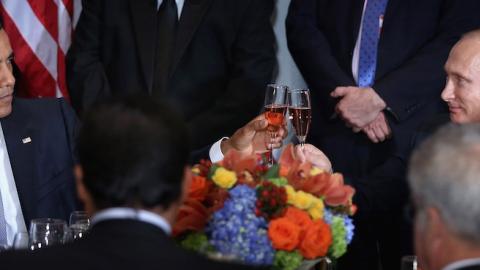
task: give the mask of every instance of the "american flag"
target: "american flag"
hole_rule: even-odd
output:
[[[81,0],[1,0],[0,7],[4,27],[9,37],[15,56],[15,62],[20,72],[20,79],[16,78],[21,96],[34,97],[68,97],[65,66],[65,57],[72,41],[73,30],[78,20],[81,9]]]

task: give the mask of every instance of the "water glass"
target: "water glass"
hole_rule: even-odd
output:
[[[30,235],[29,248],[32,250],[43,248],[49,246],[63,244],[65,241],[67,233],[67,225],[65,221],[59,219],[43,218],[41,219],[35,219],[31,221],[30,231]]]
[[[401,260],[401,270],[417,270],[417,257],[413,255],[408,255],[410,256],[403,256]]]

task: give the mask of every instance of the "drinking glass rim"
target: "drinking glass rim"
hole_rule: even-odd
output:
[[[66,224],[66,221],[65,221],[61,219],[49,218],[37,218],[39,219],[35,219],[31,220],[31,224],[53,224],[55,225]]]
[[[309,92],[311,91],[307,88],[299,88],[297,89],[290,89],[289,88],[288,93],[298,93],[305,92]]]
[[[268,87],[277,88],[283,88],[287,89],[287,91],[290,89],[289,86],[281,84],[271,83],[269,84],[267,84],[267,89]]]

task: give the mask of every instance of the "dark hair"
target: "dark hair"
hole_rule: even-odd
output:
[[[178,200],[181,190],[184,168],[187,163],[189,152],[187,130],[183,122],[174,112],[164,105],[149,97],[129,97],[115,98],[97,104],[84,115],[83,125],[79,134],[78,149],[79,160],[84,172],[84,184],[92,196],[97,208],[101,209],[109,207],[124,206],[151,208],[157,206],[168,208],[172,202]]]

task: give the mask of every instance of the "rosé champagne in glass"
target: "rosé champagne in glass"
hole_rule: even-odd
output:
[[[295,130],[296,136],[300,143],[302,147],[305,143],[310,127],[312,117],[311,112],[311,108],[310,93],[308,89],[302,89],[298,90],[294,90],[288,91],[287,97],[288,103],[288,107],[289,117]]]

